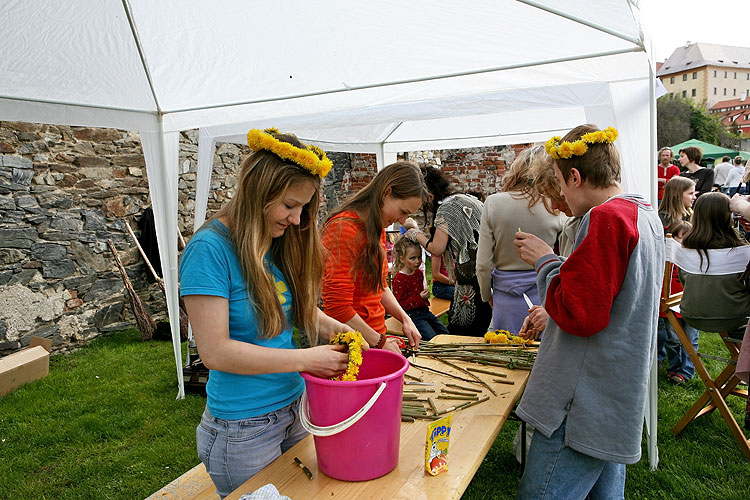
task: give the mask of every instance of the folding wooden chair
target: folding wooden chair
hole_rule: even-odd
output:
[[[677,315],[683,292],[671,294],[671,280],[674,263],[667,260],[664,275],[664,285],[661,299],[660,310],[664,312],[677,335],[683,347],[688,354],[706,388],[704,392],[676,425],[672,429],[673,434],[679,435],[689,423],[718,409],[733,435],[746,459],[750,460],[750,441],[744,434],[727,404],[726,399],[729,395],[737,396],[748,399],[748,390],[736,389],[741,380],[735,376],[735,367],[741,342],[730,337],[728,332],[718,332],[731,358],[724,358],[696,352]],[[702,357],[714,359],[728,364],[716,378],[712,378],[702,361]],[[675,243],[668,238],[668,246]],[[670,252],[666,252],[669,260]]]

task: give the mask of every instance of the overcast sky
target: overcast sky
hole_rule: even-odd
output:
[[[662,62],[671,55],[675,48],[683,45],[688,41],[750,47],[750,0],[640,0],[640,7],[644,24],[652,40],[655,61]]]

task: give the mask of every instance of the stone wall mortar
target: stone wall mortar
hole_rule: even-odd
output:
[[[100,334],[135,325],[132,309],[106,241],[112,239],[134,288],[156,321],[167,318],[164,296],[157,284],[148,282],[146,267],[126,231],[125,220],[137,233],[137,218],[150,203],[146,166],[138,133],[133,131],[11,122],[0,122],[0,356],[27,346],[32,334],[53,339],[53,352],[68,352]],[[522,146],[507,146],[444,151],[411,152],[406,155],[413,162],[438,166],[447,172],[461,189],[489,195],[499,189],[501,176]],[[377,173],[375,155],[342,153],[330,153],[335,166],[323,185],[321,220],[349,195],[364,186]],[[178,196],[178,228],[186,240],[193,232],[198,143],[197,130],[180,133]],[[221,144],[216,148],[207,213],[214,214],[232,195],[239,164],[250,151],[245,145]]]

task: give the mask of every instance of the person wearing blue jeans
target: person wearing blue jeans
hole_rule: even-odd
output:
[[[320,195],[320,186],[330,161],[322,151],[309,149],[294,136],[269,129],[249,131],[247,144],[256,151],[242,162],[234,197],[191,238],[183,253],[180,264],[181,294],[184,300],[201,359],[209,370],[205,411],[196,429],[197,452],[222,499],[305,436],[299,417],[299,402],[304,389],[304,381],[299,372],[304,371],[321,378],[335,377],[346,370],[349,358],[340,345],[318,345],[318,338],[327,339],[339,332],[350,331],[349,327],[325,315],[316,307],[323,273],[323,251],[316,224]],[[294,325],[307,335],[311,348],[298,349],[293,336]],[[293,152],[298,160],[287,160]]]
[[[524,472],[524,479],[521,483],[516,498],[521,499],[534,499],[579,500],[587,497],[591,500],[618,499],[624,498],[626,470],[625,464],[602,460],[579,452],[565,445],[565,433],[566,423],[564,420],[559,428],[548,438],[538,431],[534,431]]]
[[[592,499],[623,499],[627,464],[636,464],[641,458],[648,380],[655,351],[659,302],[664,263],[664,229],[653,207],[641,195],[624,193],[620,185],[619,153],[613,144],[618,132],[611,127],[602,131],[589,124],[574,128],[564,138],[552,137],[546,144],[546,152],[554,159],[553,168],[561,193],[574,216],[582,216],[573,251],[567,259],[559,257],[545,241],[528,232],[516,231],[514,243],[522,260],[535,266],[538,291],[548,318],[537,356],[516,414],[535,428],[527,463],[516,498],[520,500],[583,499],[588,493]]]
[[[681,384],[694,377],[695,369],[693,364],[681,343],[673,327],[667,318],[660,317],[658,322],[657,341],[658,357],[659,361],[668,360],[667,374],[670,381],[677,384]],[[681,317],[679,319],[685,332],[697,353],[698,347],[699,331],[686,323]]]

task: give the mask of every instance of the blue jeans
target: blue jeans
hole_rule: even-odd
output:
[[[433,280],[432,287],[432,292],[434,296],[443,299],[448,300],[452,300],[454,295],[455,287],[451,285],[449,285]]]
[[[693,379],[695,371],[694,366],[687,353],[680,342],[674,329],[669,321],[665,318],[660,317],[658,321],[657,346],[659,362],[668,358],[669,365],[666,372],[670,374],[674,373],[682,375],[686,379]],[[698,350],[698,344],[699,334],[698,330],[693,327],[688,325],[682,318],[679,318],[685,332],[697,352]]]
[[[447,329],[435,315],[426,308],[406,311],[407,315],[411,318],[421,335],[423,340],[430,340],[436,335],[449,333]]]
[[[624,493],[626,470],[625,464],[610,462],[594,458],[571,449],[564,444],[566,422],[564,420],[560,427],[548,438],[536,430],[532,439],[523,476],[515,500],[543,499],[548,500],[582,500],[588,495],[591,500],[624,499]]]
[[[205,466],[221,498],[226,496],[307,435],[299,420],[299,398],[291,404],[283,408],[260,416],[238,420],[227,420],[213,417],[206,407],[200,423],[196,430],[198,456]]]

